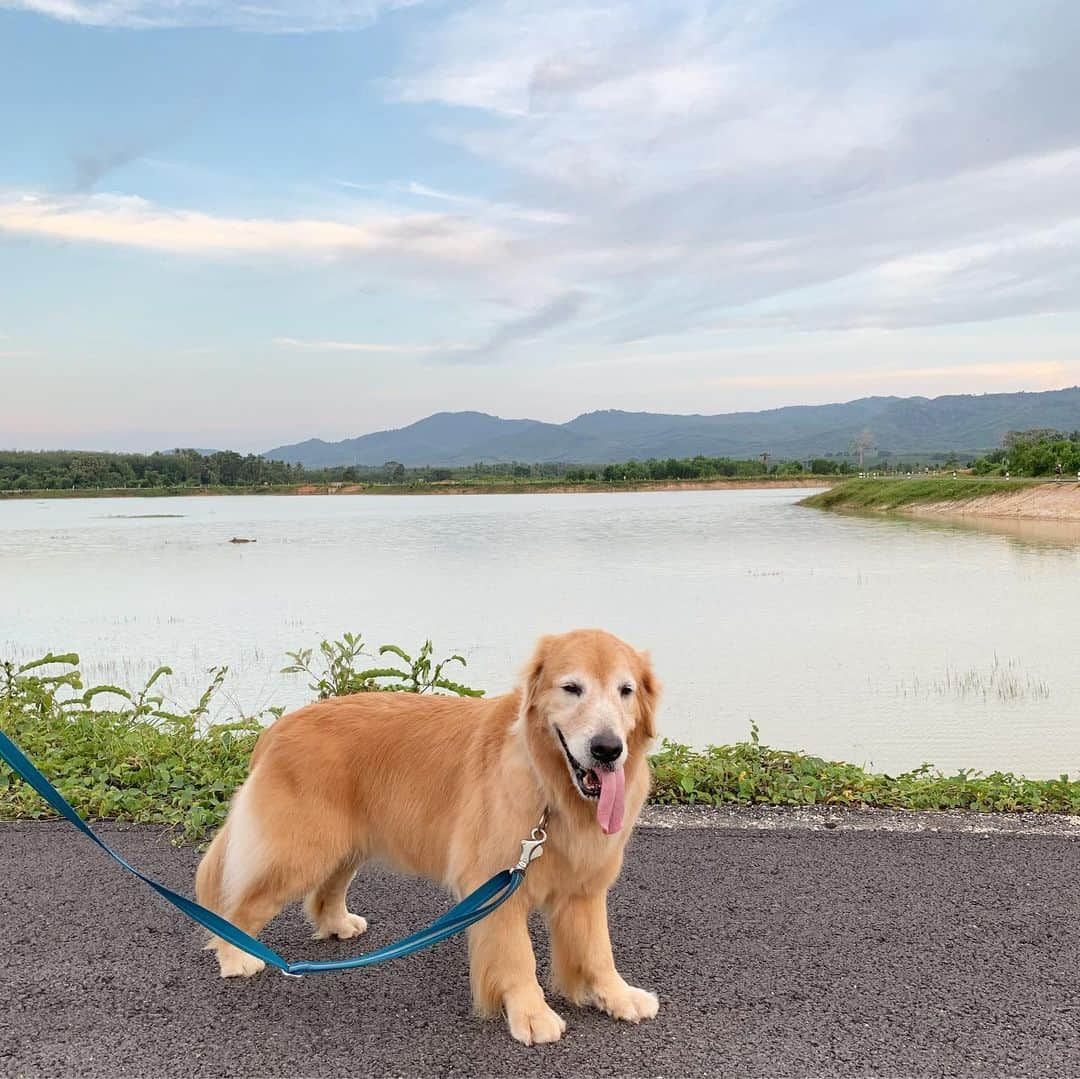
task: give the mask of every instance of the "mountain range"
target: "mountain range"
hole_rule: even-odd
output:
[[[585,413],[562,425],[527,419],[505,419],[479,412],[439,412],[402,428],[380,431],[336,442],[313,439],[268,450],[261,456],[315,468],[345,465],[379,465],[392,460],[408,466],[455,466],[516,461],[600,464],[625,460],[703,455],[745,458],[767,453],[776,459],[846,454],[865,432],[877,452],[886,451],[896,455],[951,453],[975,455],[998,447],[1007,431],[1042,427],[1068,431],[1080,429],[1080,386],[1055,391],[925,397],[868,397],[844,403],[711,415],[684,415],[608,410]]]

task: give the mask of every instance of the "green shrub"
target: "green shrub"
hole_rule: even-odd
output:
[[[749,741],[697,751],[668,741],[652,759],[654,778],[653,801],[668,804],[819,806],[858,806],[910,810],[963,810],[1080,813],[1080,782],[1063,775],[1055,780],[1033,780],[998,771],[987,775],[963,769],[950,776],[939,773],[928,764],[896,776],[869,772],[858,766],[791,751],[778,750],[761,744],[754,726]]]
[[[116,687],[100,686],[83,690],[77,655],[45,656],[42,660],[16,667],[13,662],[0,663],[0,725],[82,815],[92,818],[111,818],[178,826],[187,838],[198,838],[222,821],[231,793],[246,775],[248,759],[261,726],[260,717],[247,717],[228,724],[206,724],[205,719],[210,699],[225,677],[225,668],[215,669],[209,689],[187,714],[165,712],[153,686],[170,671],[160,667],[136,696]],[[53,816],[51,809],[5,766],[0,765],[0,820]],[[123,703],[104,708],[100,699],[113,696]],[[41,670],[61,666],[61,673],[43,674]]]

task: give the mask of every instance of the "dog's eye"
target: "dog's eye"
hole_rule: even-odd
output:
[[[561,688],[568,693],[580,697],[583,692],[582,686],[577,683],[570,682],[570,683],[563,684]]]
[[[625,684],[620,687],[620,695],[625,698],[630,696],[633,692],[633,688],[630,684]]]

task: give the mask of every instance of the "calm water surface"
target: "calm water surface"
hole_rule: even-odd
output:
[[[279,674],[287,651],[356,629],[373,645],[394,641],[408,648],[431,636],[439,652],[461,651],[470,661],[463,679],[492,693],[509,689],[537,634],[584,625],[602,625],[651,652],[666,689],[661,719],[664,734],[699,745],[742,739],[755,721],[765,741],[896,771],[928,760],[944,767],[1007,768],[1038,776],[1080,771],[1080,528],[997,524],[982,528],[824,514],[795,505],[807,491],[749,491],[454,497],[243,497],[0,502],[0,654],[27,660],[48,650],[80,652],[89,678],[134,686],[161,662],[175,668],[167,690],[175,703],[194,703],[214,663],[232,668],[218,710],[300,704],[310,697],[303,678]],[[232,536],[253,537],[255,544],[231,545]]]

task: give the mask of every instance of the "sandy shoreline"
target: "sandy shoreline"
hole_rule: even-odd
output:
[[[964,500],[950,500],[899,507],[898,512],[921,517],[979,517],[1055,521],[1080,521],[1080,482],[1050,482],[1008,491],[1000,491]]]

